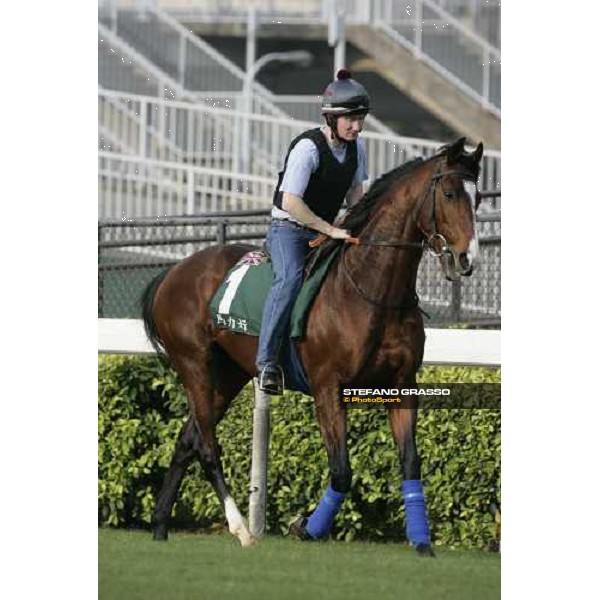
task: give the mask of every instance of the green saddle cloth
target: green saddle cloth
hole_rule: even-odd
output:
[[[274,277],[271,261],[261,252],[254,251],[243,256],[229,271],[223,282],[210,301],[211,318],[218,327],[253,336],[259,336],[261,330],[263,307]],[[293,339],[303,337],[307,317],[312,303],[337,252],[337,250],[324,260],[303,284],[292,310],[290,334]]]

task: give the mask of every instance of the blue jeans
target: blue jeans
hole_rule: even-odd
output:
[[[270,253],[275,276],[265,303],[256,363],[259,370],[268,365],[277,365],[282,341],[288,327],[292,308],[302,284],[304,264],[307,255],[310,249],[308,242],[317,236],[317,232],[298,228],[285,221],[273,220],[267,235],[267,247]]]

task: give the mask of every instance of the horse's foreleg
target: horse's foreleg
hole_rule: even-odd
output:
[[[431,546],[429,523],[421,478],[420,461],[417,450],[415,437],[416,429],[417,411],[416,406],[402,409],[390,408],[389,413],[390,422],[393,436],[398,448],[403,474],[402,491],[405,503],[407,536],[411,544],[416,545],[417,552],[423,556],[434,556]]]
[[[341,507],[343,501],[351,486],[352,474],[347,448],[346,414],[335,399],[335,390],[328,399],[321,400],[317,398],[317,414],[328,457],[331,480],[319,504],[303,526],[308,536],[314,539],[323,539],[328,535],[334,520]]]
[[[194,439],[197,435],[191,417],[183,425],[176,444],[169,468],[167,472],[161,489],[157,498],[153,516],[154,540],[167,540],[170,515],[176,499],[181,482],[190,463],[196,455],[194,447]]]

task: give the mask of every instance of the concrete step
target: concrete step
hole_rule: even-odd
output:
[[[472,143],[482,141],[487,149],[500,149],[500,119],[490,113],[423,62],[415,59],[413,55],[386,35],[367,26],[348,26],[347,31],[348,40],[367,55],[373,59],[372,68],[393,85],[429,111],[453,129],[466,136]]]

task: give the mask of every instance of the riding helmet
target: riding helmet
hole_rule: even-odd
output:
[[[353,79],[349,70],[341,68],[338,72],[335,80],[329,84],[323,93],[322,100],[322,114],[338,116],[347,115],[365,115],[369,112],[370,106],[370,97],[364,86]]]

